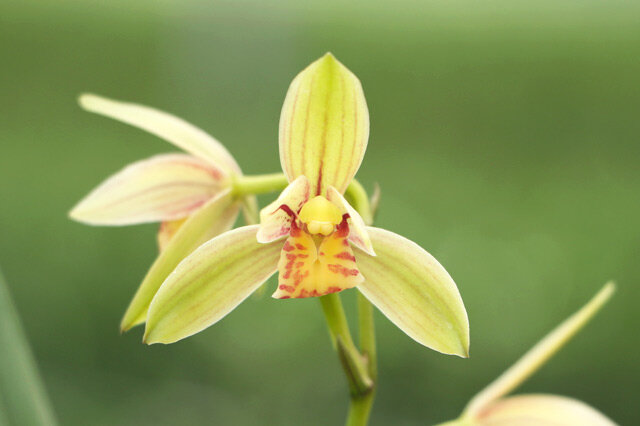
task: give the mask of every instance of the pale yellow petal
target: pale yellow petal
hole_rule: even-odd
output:
[[[184,154],[162,154],[131,164],[110,177],[91,192],[72,209],[69,216],[74,220],[93,225],[127,225],[180,219],[192,213],[221,191],[222,186],[220,172],[201,159]]]
[[[200,245],[215,236],[230,229],[233,225],[237,217],[239,209],[239,202],[234,199],[229,190],[226,191],[210,201],[195,213],[188,218],[171,239],[156,259],[143,280],[128,308],[121,322],[121,330],[125,331],[138,324],[145,322],[149,305],[155,294],[163,282],[181,261]]]
[[[349,241],[370,255],[375,256],[375,253],[363,219],[360,215],[334,187],[330,187],[328,191],[328,199],[338,206],[342,213],[346,213],[350,215],[348,220],[350,232],[349,235]]]
[[[453,280],[436,259],[416,244],[405,238],[386,230],[372,227],[367,228],[377,256],[373,257],[360,250],[356,250],[356,264],[366,280],[357,287],[380,311],[405,333],[418,342],[439,352],[467,357],[469,352],[469,327],[467,314],[458,290]]]
[[[581,401],[561,396],[537,394],[514,396],[498,400],[481,411],[470,424],[480,426],[615,426],[615,423],[598,411]]]
[[[276,200],[264,208],[260,212],[260,227],[257,236],[258,242],[267,243],[279,239],[289,234],[292,219],[290,212],[297,214],[309,197],[310,187],[309,182],[304,176],[300,176],[289,184]],[[281,207],[285,206],[291,211],[289,212]]]
[[[287,93],[280,119],[279,139],[281,163],[284,171],[290,181],[304,174],[310,181],[312,195],[326,195],[329,186],[334,186],[339,192],[343,193],[359,168],[366,149],[369,133],[369,121],[368,110],[361,85],[356,76],[352,73],[332,55],[328,53],[310,65],[293,80]]]
[[[142,129],[159,137],[223,170],[228,174],[241,174],[240,169],[235,160],[223,145],[207,133],[193,125],[171,114],[138,104],[112,100],[92,94],[82,94],[79,99],[80,105],[86,110],[109,117]]]
[[[269,244],[258,243],[256,237],[258,226],[252,225],[239,228],[225,233],[205,243],[179,264],[175,270],[162,285],[150,305],[144,339],[146,343],[172,343],[199,332],[220,320],[252,293],[276,271],[282,243],[276,242]]]

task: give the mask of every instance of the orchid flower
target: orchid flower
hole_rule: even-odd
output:
[[[428,253],[416,244],[390,231],[369,226],[347,199],[345,195],[363,159],[369,136],[369,120],[367,107],[360,81],[330,53],[306,67],[292,82],[285,99],[280,119],[279,142],[281,165],[289,183],[279,197],[260,212],[260,224],[242,227],[222,234],[205,243],[179,264],[156,293],[149,309],[144,340],[148,343],[171,343],[196,333],[217,322],[231,311],[275,273],[279,276],[274,299],[293,299],[331,295],[354,287],[405,333],[421,344],[444,353],[468,357],[469,335],[467,314],[456,285],[444,268]]]
[[[573,426],[615,426],[614,422],[595,409],[580,401],[563,396],[544,394],[530,394],[504,397],[534,373],[581,329],[602,307],[609,299],[615,290],[615,285],[611,282],[603,287],[590,301],[556,328],[531,349],[511,367],[471,400],[459,419],[445,423],[439,426]]]
[[[170,153],[157,155],[131,164],[108,178],[77,204],[70,212],[70,218],[87,224],[117,226],[159,222],[158,242],[161,253],[145,278],[122,323],[122,328],[127,329],[145,320],[147,308],[155,292],[172,269],[185,257],[202,243],[232,227],[242,204],[247,215],[255,202],[255,198],[251,196],[240,199],[232,195],[232,181],[242,175],[240,167],[222,144],[202,130],[170,114],[140,105],[115,101],[89,94],[80,96],[79,102],[86,110],[110,117],[145,130],[182,149],[187,153]]]

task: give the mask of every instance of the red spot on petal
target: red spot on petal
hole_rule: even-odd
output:
[[[291,225],[290,234],[291,237],[298,237],[300,236],[302,232],[299,227],[295,224],[295,220]]]
[[[355,256],[346,251],[345,251],[333,256],[339,259],[349,260],[355,262],[356,259]]]
[[[286,241],[283,247],[283,250],[288,252],[289,251],[295,250],[295,247],[288,242],[290,241]]]
[[[344,214],[341,223],[336,227],[336,231],[334,233],[336,237],[340,237],[345,238],[349,235],[349,227],[347,221],[349,217],[349,215],[348,214]]]
[[[306,246],[303,245],[299,243],[297,243],[296,246],[297,249],[302,250],[306,250]]]
[[[330,271],[337,274],[341,274],[346,277],[351,276],[355,276],[359,274],[359,272],[357,269],[353,269],[347,268],[341,265],[335,264],[328,264],[327,266]]]
[[[282,284],[277,287],[281,290],[291,293],[295,290],[293,286],[291,286]]]
[[[303,273],[300,273],[300,271],[296,271],[293,278],[294,278],[294,287],[296,287],[309,275],[309,271],[308,270]]]
[[[336,286],[329,286],[327,290],[327,294],[335,293],[341,291],[342,289],[340,287]]]

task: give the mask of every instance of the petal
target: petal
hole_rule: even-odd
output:
[[[345,224],[336,231],[324,238],[318,250],[312,237],[305,232],[295,227],[291,231],[291,235],[284,244],[278,266],[279,272],[279,285],[272,297],[280,299],[315,297],[338,292],[355,286],[361,283],[364,279],[357,268],[354,256],[347,240],[348,228]]]
[[[146,343],[172,343],[194,334],[208,327],[221,319],[238,305],[271,276],[276,270],[282,244],[277,242],[266,244],[258,243],[256,239],[258,224],[239,228],[225,233],[205,243],[179,264],[175,270],[162,285],[153,300],[150,307],[144,339]]]
[[[181,219],[170,221],[166,221],[162,222],[159,228],[157,236],[157,242],[159,251],[163,251],[166,247],[170,241],[187,219],[186,217]]]
[[[495,402],[480,413],[472,424],[487,426],[573,426],[577,425],[584,426],[615,426],[615,423],[593,408],[580,401],[562,396],[550,395],[540,395],[532,394],[509,397]]]
[[[363,219],[359,214],[347,201],[342,195],[342,194],[333,187],[329,187],[328,194],[328,199],[338,206],[342,213],[346,213],[350,215],[348,220],[350,232],[349,237],[349,241],[368,254],[375,257],[375,253]]]
[[[233,226],[239,211],[238,204],[228,190],[209,202],[186,220],[156,259],[146,275],[129,306],[121,323],[121,330],[125,331],[138,324],[145,322],[149,305],[151,301],[163,282],[181,261],[203,243],[217,235],[228,230]]]
[[[148,107],[136,104],[117,101],[91,94],[82,94],[79,99],[80,105],[86,110],[109,117],[142,129],[161,138],[223,170],[228,174],[241,173],[240,169],[235,160],[222,144],[202,130],[187,122],[170,114]]]
[[[439,352],[467,357],[469,348],[469,330],[467,314],[456,285],[444,268],[428,253],[416,244],[405,238],[386,230],[372,227],[367,228],[377,255],[372,257],[356,249],[356,264],[366,279],[358,288],[376,307],[404,332],[418,342]]]
[[[70,217],[81,222],[94,225],[127,225],[178,219],[186,216],[203,205],[221,190],[220,176],[216,170],[200,159],[184,154],[162,154],[131,164],[107,179],[76,205],[70,213]]]
[[[358,170],[365,152],[369,133],[369,121],[368,110],[361,85],[356,76],[352,73],[331,54],[327,54],[310,65],[297,76],[290,85],[281,113],[279,133],[280,157],[283,170],[290,181],[304,174],[311,183],[313,195],[324,195],[330,186],[335,186],[342,194]]]
[[[261,210],[260,215],[260,228],[257,234],[258,241],[262,243],[267,243],[278,239],[289,234],[291,227],[292,217],[284,210],[279,207],[286,206],[294,213],[298,213],[309,197],[310,186],[308,181],[305,176],[300,176],[289,184],[280,195],[278,199]]]

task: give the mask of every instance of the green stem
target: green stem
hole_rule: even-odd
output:
[[[376,345],[374,321],[372,304],[358,291],[357,301],[358,307],[358,320],[360,335],[360,345],[362,353],[366,357],[369,370],[369,374],[374,382],[377,378],[377,360]]]
[[[368,395],[364,397],[356,399],[352,398],[346,423],[346,426],[365,426],[367,425],[371,409],[373,402],[373,392],[370,392],[370,398]]]
[[[341,300],[339,294],[330,294],[319,298],[327,322],[335,349],[337,350],[347,378],[350,389],[351,399],[360,398],[369,394],[374,383],[369,375],[366,359],[362,356],[353,342]]]
[[[2,351],[0,358],[0,406],[2,413],[0,413],[0,422],[5,421],[18,425],[52,425],[56,423],[45,389],[40,377],[16,310],[11,300],[8,290],[0,272],[0,347]]]
[[[248,195],[265,193],[283,190],[288,185],[288,181],[284,174],[280,173],[274,173],[276,174],[271,174],[248,176],[241,176],[235,177],[232,184],[233,188],[233,194],[238,197]]]
[[[358,181],[354,179],[348,187],[345,193],[345,195],[348,201],[361,216],[366,225],[372,225],[373,221],[373,214],[367,194],[363,186]]]
[[[362,354],[366,361],[367,371],[372,381],[369,391],[363,394],[357,395],[352,394],[350,404],[349,412],[346,424],[349,426],[365,426],[368,421],[375,396],[377,377],[377,360],[374,323],[373,314],[373,306],[359,291],[357,296],[358,312],[358,320],[360,335],[360,346]]]
[[[360,339],[360,346],[362,354],[366,358],[367,371],[372,381],[372,385],[367,393],[359,395],[352,394],[347,425],[352,426],[366,425],[369,417],[374,400],[377,381],[377,358],[374,321],[373,312],[373,306],[359,291],[357,296],[358,312],[358,320]],[[361,216],[366,225],[370,226],[373,222],[374,216],[371,206],[370,201],[364,188],[358,181],[354,179],[349,186],[345,194],[347,199]]]
[[[344,345],[355,347],[349,328],[345,312],[339,295],[335,293],[320,297],[320,300],[331,335],[334,346],[336,346],[336,341],[339,337]]]

